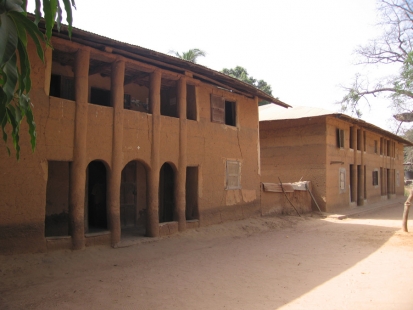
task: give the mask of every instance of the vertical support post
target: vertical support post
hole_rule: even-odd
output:
[[[152,134],[151,157],[151,168],[148,177],[148,182],[149,188],[148,193],[149,195],[147,213],[147,235],[151,237],[155,237],[159,236],[159,197],[158,197],[160,165],[159,161],[160,151],[160,132],[161,128],[160,105],[161,77],[161,71],[153,71],[150,76],[150,88],[149,93],[152,112]]]
[[[121,235],[120,210],[120,192],[122,165],[123,125],[124,86],[125,62],[119,59],[112,63],[111,72],[111,101],[113,108],[113,127],[112,150],[112,166],[109,174],[108,187],[108,220],[111,233],[111,243],[112,247],[117,247],[117,245],[120,241]]]
[[[75,95],[76,107],[75,114],[73,160],[70,166],[70,192],[69,196],[70,228],[74,250],[83,249],[85,245],[84,233],[85,233],[84,223],[85,201],[87,158],[86,144],[87,138],[88,96],[88,85],[90,49],[79,49],[76,55],[74,71],[75,79]]]
[[[187,82],[185,77],[180,77],[182,78],[178,81],[177,94],[179,117],[180,128],[179,135],[179,149],[178,170],[176,178],[177,181],[175,191],[176,206],[174,218],[178,219],[178,227],[179,231],[184,231],[186,228],[186,216],[185,212],[186,206],[186,173],[187,157],[186,153],[187,147],[187,118],[186,120],[187,112]]]

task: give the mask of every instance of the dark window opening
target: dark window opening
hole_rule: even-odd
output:
[[[186,172],[186,211],[185,209],[186,220],[190,220],[199,219],[198,208],[198,167],[187,167]]]
[[[105,230],[108,228],[107,223],[107,216],[106,193],[106,167],[102,162],[98,161],[92,161],[88,166],[88,210],[87,214],[88,232],[92,232],[101,230]]]
[[[367,197],[367,169],[365,164],[364,167],[364,181],[363,179],[364,186],[364,198],[366,201]]]
[[[236,103],[231,101],[227,101],[222,97],[211,94],[211,121],[214,122],[228,125],[232,126],[236,126]]]
[[[150,100],[147,100],[144,102],[136,98],[129,94],[124,94],[124,109],[142,112],[149,113],[149,106],[148,101]]]
[[[361,135],[362,133],[360,129],[357,129],[357,150],[359,150],[360,151],[362,146],[361,145],[361,140],[362,136]]]
[[[196,89],[195,85],[192,85],[188,84],[187,87],[187,97],[186,95],[187,103],[187,119],[193,120],[197,120],[197,115],[196,96]]]
[[[225,101],[225,124],[228,125],[232,126],[236,126],[236,115],[235,102]]]
[[[69,77],[58,75],[53,74],[51,75],[50,86],[50,96],[58,97],[59,98],[71,100],[75,100],[75,92],[74,79],[73,77]]]
[[[161,102],[161,115],[173,117],[178,117],[178,107],[176,86],[176,82],[170,80],[162,79],[161,84],[161,92],[160,96]]]
[[[340,129],[337,129],[337,147],[342,148],[344,148],[344,130]]]
[[[162,167],[160,171],[159,190],[159,222],[161,223],[166,222],[170,222],[174,220],[175,199],[174,190],[175,186],[174,177],[174,172],[172,167],[166,162]]]
[[[367,140],[366,131],[363,131],[363,151],[366,152],[367,150]]]
[[[378,186],[379,182],[378,180],[379,176],[378,170],[374,170],[376,171],[373,171],[372,176],[373,186]]]
[[[90,99],[90,103],[99,105],[104,106],[111,106],[111,92],[112,91],[103,89],[93,87],[91,88]]]
[[[354,140],[353,142],[354,136],[354,130],[353,128],[355,127],[351,127],[350,130],[349,145],[350,148],[353,149],[354,149]]]
[[[374,140],[374,153],[377,154],[378,152],[378,141],[376,140]]]
[[[62,161],[48,161],[48,177],[46,191],[46,204],[45,227],[45,237],[58,236],[69,236],[69,177],[70,163]]]

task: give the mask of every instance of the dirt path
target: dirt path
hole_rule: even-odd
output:
[[[213,226],[191,231],[155,242],[115,250],[105,247],[89,248],[83,251],[28,255],[0,256],[0,309],[220,309],[387,309],[413,310],[413,233],[403,233],[399,231],[402,205],[367,214],[362,217],[344,220],[288,217],[275,217],[252,219]],[[413,219],[408,227],[413,232]]]

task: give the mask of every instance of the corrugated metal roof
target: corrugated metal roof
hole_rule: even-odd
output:
[[[135,45],[129,44],[73,27],[71,40],[75,42],[101,50],[103,50],[107,47],[112,47],[112,54],[119,54],[131,59],[134,55],[139,56],[139,61],[158,66],[160,61],[165,69],[184,74],[187,71],[191,72],[194,78],[202,81],[228,90],[232,92],[248,96],[252,98],[256,96],[261,100],[265,100],[286,108],[291,106],[271,96],[251,85],[229,76],[201,65],[197,64],[169,55]],[[69,40],[66,24],[62,26],[59,33],[56,28],[53,31],[53,36]],[[39,24],[39,28],[45,30],[43,19]],[[34,14],[28,14],[30,18],[34,19]]]
[[[267,104],[259,107],[259,121],[277,120],[284,119],[297,119],[307,117],[317,116],[331,114],[334,112],[328,110],[320,108],[304,107],[296,107],[289,109],[281,109],[271,104]]]
[[[393,139],[407,146],[413,146],[413,143],[403,138],[383,129],[379,127],[359,119],[353,118],[345,114],[340,113],[336,113],[325,109],[312,107],[296,107],[289,109],[282,109],[272,104],[261,106],[259,108],[259,121],[264,122],[286,120],[306,118],[323,117],[333,117],[344,120],[350,123],[355,124],[359,126],[382,135],[391,137]]]

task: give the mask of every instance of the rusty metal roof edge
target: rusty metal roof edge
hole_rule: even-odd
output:
[[[123,42],[90,32],[79,28],[73,27],[72,30],[72,39],[85,39],[96,44],[101,44],[105,46],[113,47],[142,56],[168,64],[178,66],[185,70],[204,75],[211,79],[228,86],[228,89],[232,89],[248,93],[259,98],[286,108],[292,107],[278,99],[271,96],[249,84],[220,72],[192,62],[180,59],[176,57],[139,46]],[[60,38],[64,37],[69,40],[67,25],[62,24],[60,29],[59,36]],[[39,24],[39,28],[44,29],[44,19]],[[35,15],[28,13],[28,17],[34,20]],[[58,33],[56,26],[52,33]]]
[[[374,132],[392,137],[395,140],[402,143],[406,146],[413,146],[413,142],[412,142],[401,137],[388,131],[377,126],[360,119],[357,119],[342,113],[329,113],[331,114],[326,114],[311,116],[307,116],[296,118],[297,119],[316,118],[320,118],[333,117],[346,120],[351,123],[356,124],[362,127],[367,128]],[[285,118],[287,119],[263,120],[259,122],[266,123],[281,121],[291,121],[296,120],[294,119]]]
[[[413,142],[412,142],[397,135],[379,127],[373,124],[367,122],[363,120],[354,118],[345,114],[341,113],[334,113],[329,115],[324,115],[327,116],[333,116],[340,119],[344,119],[352,123],[369,129],[373,131],[391,136],[393,139],[398,141],[406,145],[407,146],[413,146]]]

